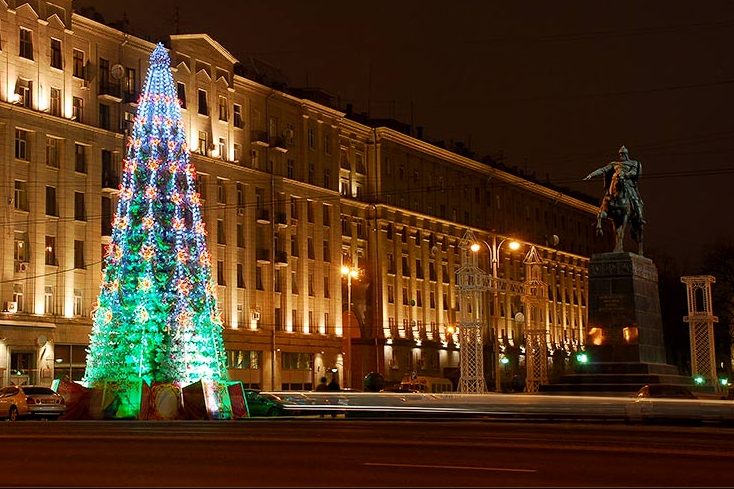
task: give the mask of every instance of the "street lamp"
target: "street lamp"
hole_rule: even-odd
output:
[[[351,365],[352,361],[351,354],[351,341],[352,337],[351,326],[351,293],[352,279],[358,279],[360,271],[357,267],[342,265],[341,270],[342,276],[347,278],[347,286],[348,294],[346,335],[346,358],[344,362],[345,378],[345,387],[351,387]]]
[[[518,250],[521,246],[519,242],[511,238],[506,237],[497,242],[497,236],[493,235],[491,246],[487,241],[481,240],[487,247],[490,254],[491,269],[491,289],[493,293],[493,305],[492,309],[493,329],[493,347],[494,361],[495,383],[495,392],[501,392],[501,371],[499,357],[499,334],[498,323],[499,319],[498,315],[499,305],[499,280],[498,276],[499,258],[499,253],[503,244],[509,239],[508,246],[512,251]],[[471,251],[477,253],[481,248],[480,244],[475,242],[470,247]]]

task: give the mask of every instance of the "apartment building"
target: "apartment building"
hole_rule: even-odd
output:
[[[411,371],[440,376],[458,365],[458,336],[450,330],[461,318],[453,285],[458,262],[457,244],[468,228],[484,240],[509,236],[541,249],[551,293],[548,306],[549,348],[554,352],[569,352],[582,346],[585,338],[587,256],[599,246],[590,228],[596,208],[581,201],[387,128],[355,122],[344,112],[268,87],[242,76],[238,60],[207,34],[172,35],[168,42],[192,158],[198,172],[212,265],[225,326],[224,336],[231,378],[265,389],[309,389],[323,376],[338,375],[342,383],[359,388],[363,374],[376,369],[394,381]],[[103,249],[110,239],[122,158],[153,44],[73,13],[70,0],[11,1],[0,9],[0,105],[2,195],[0,249],[0,385],[21,382],[47,384],[63,374],[80,380],[100,281]],[[506,354],[523,355],[520,297],[502,294],[499,309],[490,311],[502,326],[496,333]],[[522,252],[502,252],[499,276],[523,280]],[[344,262],[362,270],[349,287],[340,270]],[[351,378],[344,379],[345,362],[350,362]],[[548,240],[553,234],[562,237],[558,246]],[[491,269],[486,249],[482,266]]]

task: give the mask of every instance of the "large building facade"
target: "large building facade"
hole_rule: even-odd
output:
[[[454,328],[462,318],[454,286],[459,257],[458,243],[468,228],[484,241],[508,237],[539,247],[550,292],[546,316],[549,352],[564,355],[583,346],[586,328],[587,257],[599,246],[591,230],[595,206],[388,128],[358,123],[344,112],[263,85],[241,75],[238,60],[208,35],[172,35],[168,46],[201,195],[224,329],[231,378],[265,389],[309,389],[323,376],[338,375],[342,384],[360,388],[363,375],[376,370],[393,382],[410,373],[447,377],[459,365],[458,336]],[[73,13],[70,0],[0,1],[0,190],[4,204],[0,209],[0,387],[9,383],[49,384],[55,377],[81,378],[100,280],[103,249],[110,239],[122,158],[153,44]],[[502,354],[521,363],[523,347],[520,296],[502,293],[490,314],[499,327],[486,331],[488,346],[496,336]],[[523,281],[522,253],[500,250],[499,277]],[[361,270],[350,282],[340,272],[344,263]],[[486,270],[491,269],[486,247],[481,260]],[[557,246],[548,236],[560,236]]]

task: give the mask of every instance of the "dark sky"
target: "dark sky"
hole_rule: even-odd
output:
[[[351,102],[357,112],[369,109],[374,117],[394,116],[409,123],[412,117],[431,139],[465,140],[478,155],[487,154],[552,181],[601,197],[602,181],[582,182],[583,176],[613,159],[622,143],[644,166],[640,187],[647,213],[646,247],[675,256],[683,268],[696,265],[702,246],[720,237],[734,238],[729,198],[734,192],[734,1],[536,1],[475,1],[391,0],[351,1],[283,0],[271,1],[233,0],[210,2],[183,0],[75,0],[76,7],[93,6],[109,21],[119,20],[125,11],[133,29],[158,39],[175,32],[174,9],[179,6],[179,33],[207,33],[240,59],[251,54],[283,70],[292,86],[318,86],[340,96],[343,104]]]

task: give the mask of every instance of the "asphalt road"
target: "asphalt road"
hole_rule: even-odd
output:
[[[0,486],[257,486],[338,487],[391,486],[400,487],[527,486],[650,486],[731,486],[734,455],[734,428],[718,426],[689,427],[628,425],[621,423],[521,423],[490,420],[354,420],[329,418],[249,420],[218,422],[180,421],[175,422],[129,421],[30,421],[0,423],[0,453],[4,454]]]

